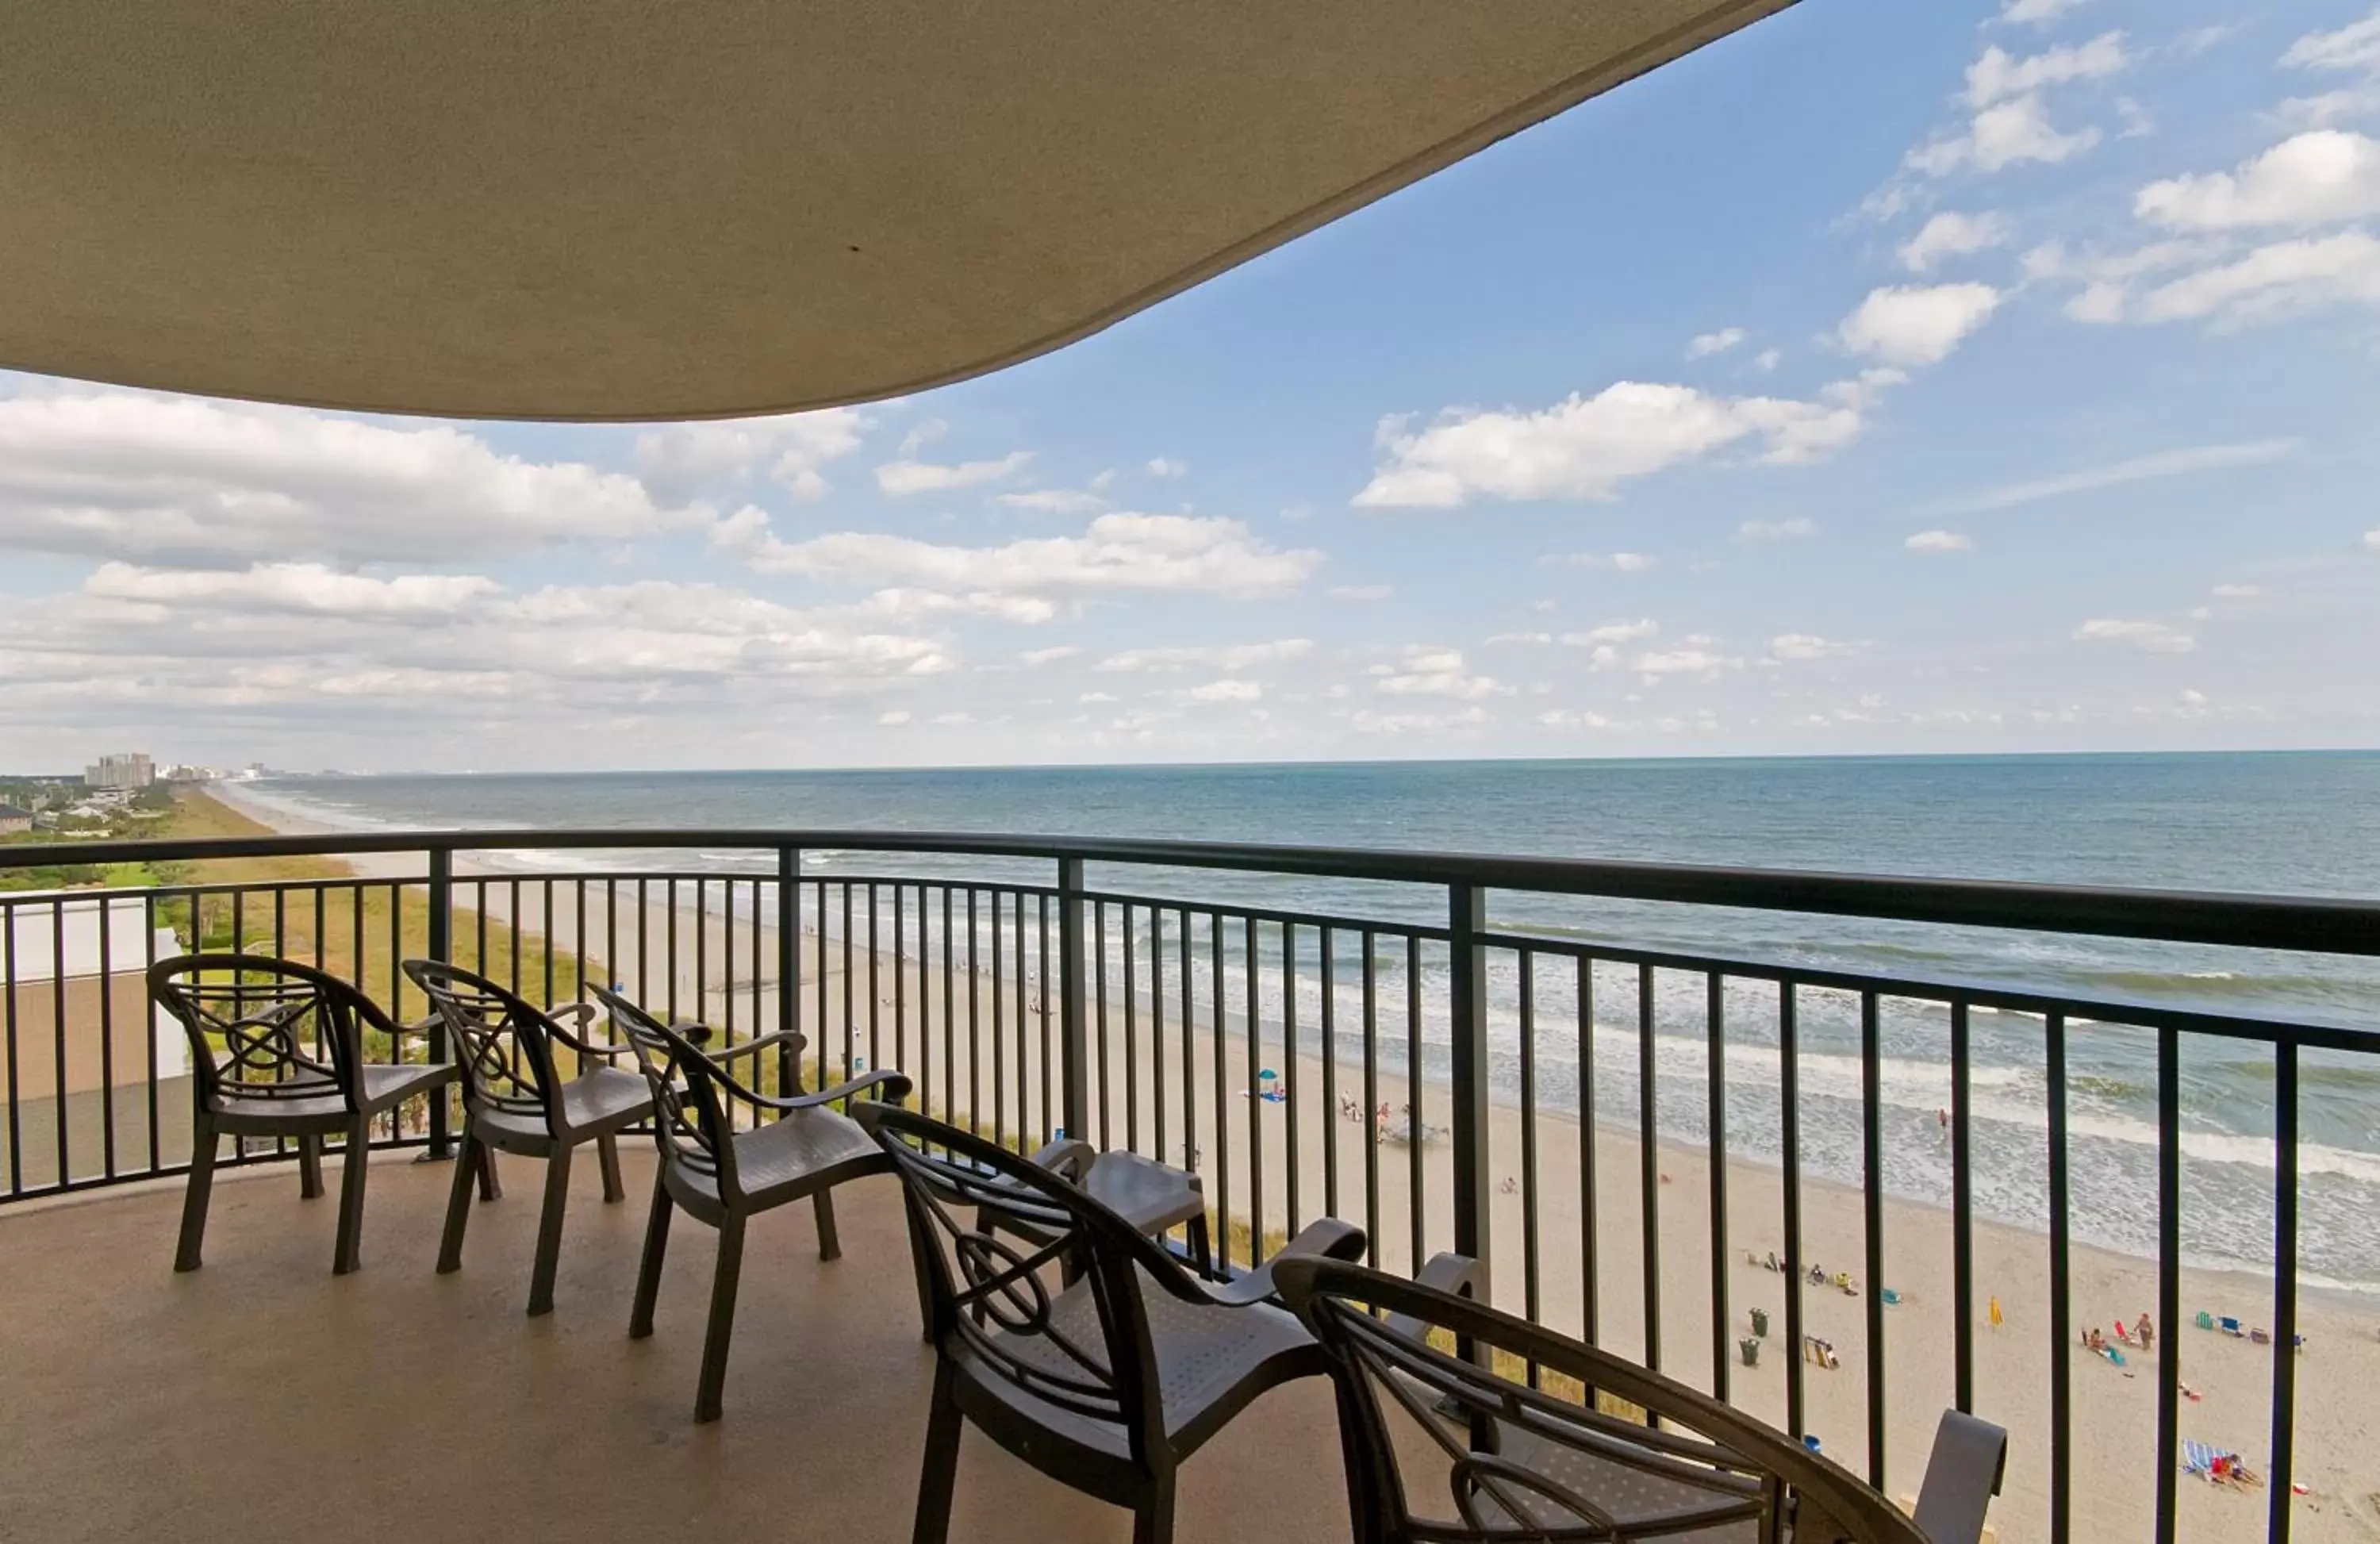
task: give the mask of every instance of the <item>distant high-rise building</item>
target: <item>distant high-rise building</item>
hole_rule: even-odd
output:
[[[96,790],[137,790],[150,786],[155,778],[152,757],[145,752],[103,756],[86,769],[85,781],[88,787]]]

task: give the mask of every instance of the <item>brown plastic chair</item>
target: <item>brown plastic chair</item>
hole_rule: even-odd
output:
[[[1849,1472],[1785,1435],[1686,1386],[1612,1355],[1455,1295],[1343,1262],[1295,1259],[1282,1261],[1276,1276],[1282,1295],[1327,1349],[1337,1392],[1355,1544],[1488,1544],[1529,1538],[1590,1542],[1665,1538],[1778,1544],[1929,1544],[1916,1525]],[[1449,1499],[1453,1518],[1418,1510],[1424,1489]],[[1538,1389],[1519,1377],[1532,1362],[1540,1369]],[[1627,1403],[1615,1414],[1595,1392]]]
[[[1032,1161],[1074,1184],[1145,1234],[1160,1238],[1177,1225],[1185,1230],[1193,1269],[1199,1276],[1211,1278],[1214,1273],[1208,1219],[1201,1177],[1124,1149],[1099,1150],[1081,1139],[1062,1137],[1048,1143],[1032,1155]],[[1033,1242],[1048,1242],[1020,1230],[1020,1224],[994,1210],[978,1221],[985,1232],[1004,1226]]]
[[[653,1112],[653,1097],[640,1072],[602,1064],[635,1052],[631,1044],[599,1045],[564,1027],[557,1015],[576,1017],[584,1030],[597,1011],[589,1003],[572,1003],[550,1014],[484,977],[449,964],[416,958],[403,966],[446,1024],[460,1064],[465,1118],[436,1269],[441,1274],[459,1270],[474,1177],[485,1199],[500,1197],[494,1155],[498,1151],[546,1161],[546,1179],[527,1311],[532,1318],[551,1311],[574,1149],[589,1140],[597,1144],[606,1204],[625,1199],[617,1155],[617,1133]],[[577,1060],[577,1076],[564,1078],[553,1053],[558,1041]]]
[[[736,1079],[725,1064],[775,1049],[797,1064],[804,1039],[785,1030],[713,1052],[701,1048],[710,1031],[699,1024],[665,1025],[615,991],[594,986],[593,993],[634,1047],[657,1110],[654,1130],[661,1157],[630,1324],[631,1339],[650,1337],[672,1214],[678,1209],[719,1231],[719,1245],[695,1415],[698,1423],[719,1418],[747,1223],[752,1216],[806,1198],[812,1199],[823,1260],[840,1258],[831,1188],[844,1181],[890,1170],[884,1153],[848,1115],[828,1107],[874,1089],[877,1099],[905,1100],[913,1084],[903,1073],[881,1070],[814,1093],[770,1096]],[[751,1112],[752,1124],[738,1128],[735,1113],[739,1107]]]
[[[1176,1470],[1253,1399],[1281,1383],[1326,1370],[1316,1341],[1275,1301],[1269,1264],[1223,1286],[1195,1279],[1159,1244],[1054,1172],[972,1135],[906,1110],[878,1104],[857,1112],[895,1162],[904,1183],[918,1286],[938,1362],[913,1534],[914,1544],[945,1544],[963,1418],[1043,1474],[1135,1514],[1135,1544],[1166,1544],[1172,1538]],[[1307,1227],[1282,1254],[1361,1254],[1363,1230],[1328,1220]],[[1054,1291],[1050,1277],[1074,1278]]]
[[[385,1034],[399,1055],[406,1037],[427,1032],[427,1026],[398,1025],[354,986],[322,971],[267,956],[222,953],[182,955],[159,961],[147,972],[150,994],[182,1025],[190,1045],[194,1099],[191,1159],[175,1266],[178,1272],[200,1269],[219,1137],[295,1138],[298,1149],[303,1199],[321,1197],[322,1137],[345,1135],[342,1188],[333,1268],[336,1275],[358,1270],[371,1119],[455,1080],[453,1064],[374,1064],[363,1059],[363,1032]]]

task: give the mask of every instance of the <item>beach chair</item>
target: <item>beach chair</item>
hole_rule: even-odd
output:
[[[183,1027],[188,1039],[194,1103],[189,1173],[175,1264],[176,1272],[199,1270],[220,1137],[292,1138],[298,1145],[302,1199],[322,1196],[322,1154],[324,1136],[345,1136],[342,1186],[333,1266],[334,1275],[358,1270],[371,1121],[455,1080],[457,1069],[449,1063],[373,1063],[364,1060],[366,1033],[386,1036],[393,1054],[401,1057],[407,1038],[427,1033],[427,1026],[400,1026],[356,987],[326,973],[287,961],[247,954],[198,954],[160,960],[147,972],[150,993]]]
[[[2241,1326],[2241,1322],[2237,1317],[2220,1316],[2217,1321],[2223,1333],[2235,1338],[2243,1338],[2244,1333]]]
[[[641,1073],[609,1064],[635,1053],[630,1043],[599,1045],[565,1027],[561,1017],[574,1017],[584,1030],[598,1011],[589,1003],[574,1003],[549,1014],[483,976],[441,962],[412,958],[402,966],[445,1023],[461,1069],[465,1116],[436,1270],[443,1274],[459,1270],[475,1177],[487,1199],[498,1197],[495,1152],[544,1160],[547,1169],[527,1312],[531,1318],[551,1312],[574,1150],[590,1140],[597,1146],[606,1205],[625,1200],[617,1151],[618,1133],[652,1113],[653,1099]],[[565,1080],[556,1061],[556,1044],[572,1052],[577,1071]]]
[[[2210,1331],[2216,1327],[2214,1317],[2207,1311],[2202,1310],[2196,1313],[2194,1320],[2196,1327],[2202,1330]]]
[[[1305,1258],[1280,1261],[1274,1273],[1283,1296],[1326,1348],[1338,1401],[1355,1544],[1556,1538],[1779,1538],[1788,1526],[1798,1544],[1929,1544],[1919,1526],[1840,1466],[1731,1406],[1611,1354],[1474,1301],[1350,1263]],[[1448,1421],[1437,1412],[1448,1399],[1464,1418]],[[1542,1370],[1540,1388],[1520,1376],[1523,1367]]]
[[[2185,1473],[2211,1479],[2216,1453],[2209,1444],[2200,1441],[2186,1440],[2181,1442],[2182,1452],[2181,1467]]]

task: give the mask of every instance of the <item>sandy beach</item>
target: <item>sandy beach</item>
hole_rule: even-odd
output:
[[[1258,1017],[1252,1057],[1242,1015],[1200,1007],[1186,1044],[1172,961],[1160,1039],[1146,992],[1134,1001],[1129,1039],[1120,982],[1090,1008],[1106,1118],[1085,1136],[1199,1169],[1211,1203],[1271,1234],[1328,1212],[1372,1223],[1384,1268],[1411,1269],[1417,1198],[1422,1255],[1451,1245],[1450,1151],[1442,1137],[1424,1140],[1417,1189],[1411,1146],[1360,1112],[1415,1099],[1394,1076],[1286,1049],[1279,1025]],[[1888,1198],[1884,1208],[1884,1282],[1864,1281],[1863,1201],[1856,1190],[1805,1178],[1801,1186],[1803,1260],[1851,1274],[1862,1294],[1889,1286],[1883,1346],[1867,1344],[1865,1296],[1803,1284],[1804,1331],[1829,1342],[1838,1366],[1799,1362],[1786,1334],[1787,1279],[1746,1258],[1785,1252],[1781,1175],[1767,1166],[1735,1160],[1727,1165],[1726,1344],[1751,1335],[1753,1309],[1770,1316],[1756,1366],[1730,1368],[1730,1396],[1744,1410],[1783,1425],[1790,1367],[1804,1378],[1804,1427],[1850,1468],[1865,1471],[1867,1359],[1886,1358],[1888,1492],[1914,1493],[1938,1413],[1952,1400],[1954,1303],[1951,1217],[1935,1208]],[[1709,1155],[1665,1141],[1656,1143],[1660,1343],[1646,1345],[1643,1149],[1633,1128],[1596,1127],[1593,1207],[1580,1181],[1582,1126],[1566,1113],[1493,1107],[1492,1281],[1500,1307],[1527,1311],[1526,1215],[1536,1217],[1536,1318],[1560,1331],[1582,1329],[1590,1215],[1598,1341],[1702,1388],[1712,1387],[1713,1297]],[[858,938],[821,937],[807,920],[798,956],[801,1026],[839,1073],[845,1052],[917,1076],[932,1112],[1039,1138],[1056,1125],[1041,1090],[1054,1088],[1056,1018],[1029,946],[1026,979],[980,958],[973,991],[945,992],[938,915],[931,960],[865,948],[864,906]],[[2269,1325],[2270,1284],[2253,1276],[2185,1269],[2182,1325],[2159,1324],[2154,1351],[2124,1346],[2125,1367],[2073,1350],[2073,1536],[2083,1539],[2145,1538],[2154,1515],[2158,1380],[2174,1375],[2197,1397],[2181,1403],[2180,1434],[2267,1467],[2273,1347],[2192,1327],[2196,1311]],[[2294,1538],[2316,1542],[2380,1539],[2380,1304],[2309,1290],[2301,1293],[2296,1477]],[[2050,1351],[2046,1237],[1981,1220],[1973,1226],[1975,1408],[2011,1431],[2007,1483],[1992,1514],[2002,1541],[2047,1538]],[[588,886],[587,941],[612,978],[646,1001],[722,1025],[732,997],[736,1038],[776,1025],[776,933],[747,915],[725,916],[715,884],[698,922],[686,884],[674,917],[659,884],[646,894],[647,971],[606,941],[635,935],[634,886],[606,892]],[[2156,1273],[2150,1261],[2076,1245],[2070,1253],[2071,1325],[2107,1328],[2155,1307]],[[2212,1543],[2264,1538],[2269,1496],[2180,1477],[2180,1537]],[[550,918],[541,883],[490,883],[485,899],[491,925],[517,925],[571,951],[580,926],[575,886],[560,885]],[[1446,1089],[1426,1085],[1417,1093],[1424,1130],[1450,1124]],[[418,857],[356,859],[368,878],[419,874]],[[307,829],[280,810],[234,798],[245,813],[287,831]],[[1281,1100],[1250,1099],[1258,1068],[1278,1072]],[[1523,1185],[1524,1147],[1534,1142],[1536,1185]],[[1366,1166],[1377,1162],[1377,1217],[1367,1204]],[[458,887],[457,905],[479,905],[476,888]]]

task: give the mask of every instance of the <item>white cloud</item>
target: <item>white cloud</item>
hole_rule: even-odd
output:
[[[1359,710],[1349,715],[1348,723],[1358,732],[1367,734],[1394,735],[1428,734],[1479,726],[1488,721],[1484,711],[1475,707],[1448,713],[1378,713],[1366,710]]]
[[[1845,347],[1897,366],[1923,366],[1939,362],[1958,347],[1961,341],[1988,319],[2002,298],[1990,285],[1964,283],[1928,286],[1894,286],[1876,288],[1840,326],[1839,335]]]
[[[1107,507],[1107,501],[1095,493],[1076,490],[1050,489],[996,494],[997,503],[1006,506],[1043,513],[1065,515],[1095,514]]]
[[[1690,342],[1686,350],[1686,359],[1696,359],[1734,349],[1748,338],[1749,333],[1742,327],[1729,327],[1696,335]]]
[[[1032,452],[1018,450],[1000,458],[945,465],[905,459],[880,465],[874,471],[879,489],[888,495],[901,496],[927,492],[956,491],[1005,478],[1022,469],[1032,458]]]
[[[1784,633],[1772,638],[1769,646],[1770,653],[1778,659],[1796,662],[1841,657],[1857,652],[1862,645],[1803,633]]]
[[[1252,681],[1234,679],[1220,679],[1191,688],[1186,695],[1192,700],[1204,703],[1244,703],[1260,700],[1264,694],[1261,685]]]
[[[2289,457],[2301,448],[2303,442],[2295,438],[2276,438],[2252,442],[2179,448],[2055,477],[2015,483],[1948,501],[1934,506],[1937,513],[1960,515],[1991,511],[2081,492],[2228,468],[2266,464]]]
[[[2131,62],[2124,48],[2122,32],[2109,31],[2082,43],[2055,46],[2036,55],[2018,58],[1997,45],[1989,46],[1966,71],[1966,102],[1971,108],[1983,109],[2009,99],[2029,95],[2047,87],[2111,76],[2124,70]]]
[[[2380,214],[2380,141],[2345,129],[2317,129],[2296,135],[2240,164],[2235,171],[2187,176],[2149,184],[2136,193],[2133,212],[2143,220],[2181,230],[2227,230],[2260,226],[2308,227]]]
[[[1532,632],[1502,632],[1489,637],[1486,641],[1488,646],[1493,647],[1512,645],[1532,646],[1546,646],[1555,641],[1552,634],[1541,631]]]
[[[1488,676],[1469,674],[1463,654],[1456,650],[1411,649],[1399,665],[1377,667],[1376,690],[1389,694],[1450,697],[1463,701],[1513,695],[1513,688]]]
[[[1161,478],[1179,478],[1186,475],[1189,469],[1187,464],[1182,461],[1160,456],[1149,460],[1146,465],[1146,469],[1150,475]]]
[[[2070,133],[2060,132],[2051,124],[2038,93],[2031,93],[1995,103],[1973,115],[1966,132],[1912,149],[1903,163],[1911,170],[1939,178],[1969,164],[1980,172],[1992,173],[2023,163],[2058,164],[2095,147],[2102,136],[2095,127]],[[1888,213],[1905,202],[1905,198],[1888,196],[1877,206]]]
[[[1781,350],[1772,347],[1764,350],[1755,357],[1753,361],[1756,369],[1764,372],[1772,372],[1782,359]]]
[[[2380,240],[2360,231],[2348,231],[2326,237],[2293,239],[2256,248],[2239,259],[2175,279],[2142,296],[2127,313],[2134,320],[2151,323],[2214,317],[2226,322],[2243,323],[2339,303],[2380,305]]]
[[[2217,598],[2231,599],[2253,598],[2263,594],[2261,587],[2253,584],[2224,583],[2213,587],[2211,593]]]
[[[1723,655],[1710,647],[1693,644],[1691,640],[1688,647],[1673,650],[1643,652],[1636,656],[1630,668],[1640,674],[1651,677],[1682,675],[1711,676],[1729,670],[1740,669],[1743,663],[1741,658]]]
[[[436,618],[454,615],[503,592],[503,586],[482,576],[409,575],[385,579],[339,572],[317,564],[258,564],[243,571],[152,570],[111,561],[101,565],[84,582],[83,592],[93,597],[162,606],[252,614],[268,612],[344,617]]]
[[[613,543],[707,524],[707,511],[663,507],[638,479],[573,462],[538,463],[498,453],[477,436],[453,426],[397,427],[292,408],[223,404],[140,393],[75,391],[0,399],[0,548],[176,564],[453,562],[577,542]]]
[[[1904,547],[1912,552],[1934,553],[1967,552],[1973,549],[1973,540],[1966,535],[1943,529],[1931,529],[1911,535],[1904,541]]]
[[[1913,273],[1926,273],[1941,259],[1969,255],[2005,244],[2012,236],[2012,226],[2005,216],[1994,211],[1974,214],[1946,211],[1933,215],[1914,237],[1900,246],[1898,253],[1904,266]]]
[[[1077,700],[1083,704],[1092,704],[1111,703],[1120,699],[1113,695],[1105,692],[1094,691],[1082,694]]]
[[[758,510],[747,510],[721,525],[717,541],[761,572],[796,574],[825,580],[905,584],[960,596],[975,593],[1075,598],[1129,591],[1183,591],[1246,598],[1291,592],[1302,588],[1323,560],[1320,552],[1279,550],[1257,536],[1244,523],[1229,518],[1120,513],[1099,516],[1081,536],[1021,540],[990,548],[945,545],[885,533],[841,532],[789,543],[777,540]]]
[[[1103,672],[1135,673],[1167,673],[1206,668],[1230,674],[1240,674],[1259,666],[1305,659],[1314,652],[1314,643],[1306,638],[1290,638],[1257,643],[1197,647],[1152,648],[1129,650],[1107,657],[1096,668]]]
[[[765,466],[770,476],[797,499],[816,499],[830,490],[820,468],[857,450],[870,421],[859,409],[844,407],[770,418],[674,424],[639,432],[633,448],[639,477],[655,500],[679,503],[709,490],[740,490]]]
[[[1019,657],[1027,667],[1036,667],[1062,661],[1077,655],[1080,651],[1075,645],[1062,645],[1024,651]]]
[[[1330,600],[1347,602],[1369,602],[1389,600],[1393,594],[1392,587],[1386,585],[1344,585],[1331,587],[1325,592]]]
[[[1650,617],[1632,621],[1616,621],[1604,623],[1587,630],[1563,634],[1560,641],[1572,647],[1593,648],[1634,642],[1655,636],[1659,632],[1658,625]]]
[[[1455,507],[1478,495],[1509,500],[1609,499],[1622,483],[1706,456],[1748,438],[1761,442],[1761,460],[1783,464],[1815,460],[1851,442],[1861,431],[1860,414],[1852,408],[1769,397],[1723,397],[1682,385],[1621,382],[1590,397],[1577,394],[1539,411],[1451,409],[1417,432],[1402,417],[1383,419],[1377,436],[1384,462],[1353,502],[1362,507]]]
[[[1815,538],[1818,530],[1816,523],[1807,518],[1796,517],[1780,521],[1749,520],[1742,522],[1738,529],[1738,539],[1749,542]]]
[[[2197,643],[2192,635],[2159,622],[2099,618],[2088,620],[2076,628],[2072,636],[2076,640],[2120,644],[2151,653],[2182,653],[2193,651]]]
[[[2334,31],[2311,33],[2298,39],[2281,57],[2283,66],[2327,71],[2380,70],[2380,7],[2370,16]]]
[[[2375,529],[2364,533],[2361,542],[2366,550],[2380,551],[2380,529]]]
[[[889,710],[880,714],[878,722],[880,726],[902,726],[912,723],[913,714],[907,710]]]
[[[1997,19],[2004,23],[2020,23],[2045,24],[2084,4],[2087,0],[2009,0]]]
[[[1603,730],[1622,727],[1614,721],[1599,713],[1585,711],[1553,710],[1537,714],[1535,721],[1541,725],[1555,728],[1577,728]]]
[[[1537,561],[1540,567],[1573,567],[1609,570],[1626,575],[1641,574],[1658,566],[1658,559],[1649,554],[1623,552],[1607,554],[1582,552],[1576,553],[1548,554]]]

